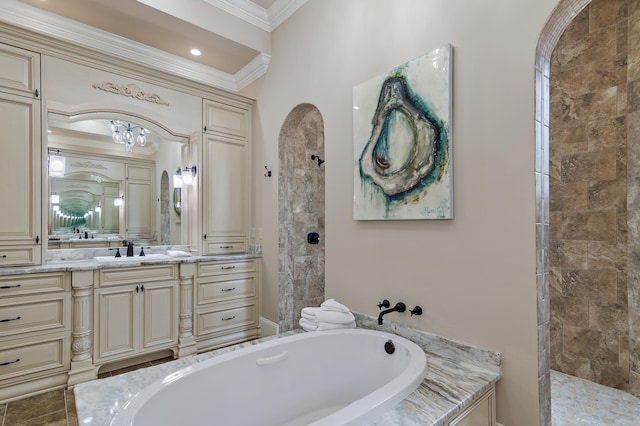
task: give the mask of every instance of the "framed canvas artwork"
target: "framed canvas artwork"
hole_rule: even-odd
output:
[[[353,88],[354,162],[354,220],[366,220],[452,219],[453,215],[452,150],[451,128],[452,103],[452,45],[446,45],[427,54],[412,60]]]

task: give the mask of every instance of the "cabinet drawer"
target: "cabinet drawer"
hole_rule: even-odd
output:
[[[22,275],[4,276],[0,277],[0,297],[5,296],[39,293],[65,290],[67,286],[64,272],[58,273],[28,274]]]
[[[240,298],[254,297],[256,294],[256,279],[255,275],[247,275],[230,278],[221,278],[217,280],[202,281],[197,284],[197,304],[200,305],[216,302],[228,301]]]
[[[215,309],[204,309],[196,311],[196,335],[199,336],[221,332],[237,328],[245,328],[257,326],[258,322],[258,308],[256,300],[236,307],[231,307]]]
[[[247,253],[247,243],[243,238],[242,240],[228,241],[211,241],[206,242],[206,253],[216,255],[222,254]]]
[[[170,280],[177,279],[177,268],[173,265],[160,265],[156,266],[143,266],[132,268],[104,269],[100,271],[100,287],[106,286],[127,284],[147,282],[154,282],[162,280]]]
[[[255,272],[256,268],[256,259],[250,259],[248,260],[227,261],[221,262],[202,262],[198,264],[198,277],[235,273]]]
[[[40,250],[40,246],[27,246],[23,247],[8,247],[4,248],[0,247],[0,267],[9,266],[23,266],[36,264],[37,250]]]
[[[42,372],[47,370],[68,368],[70,364],[70,346],[69,337],[64,334],[55,334],[35,339],[24,339],[5,342],[0,346],[0,381],[24,375]]]
[[[38,331],[43,331],[57,329],[64,329],[70,324],[70,294],[60,294],[53,295],[42,295],[29,297],[13,298],[3,300],[3,304],[0,308],[0,337],[4,337],[24,333]]]

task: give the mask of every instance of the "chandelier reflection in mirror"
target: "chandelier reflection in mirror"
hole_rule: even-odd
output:
[[[133,152],[133,147],[136,143],[142,147],[146,145],[147,141],[147,134],[150,131],[141,126],[138,126],[116,120],[111,120],[109,123],[109,128],[112,133],[112,138],[115,143],[120,144],[124,144],[127,152]]]

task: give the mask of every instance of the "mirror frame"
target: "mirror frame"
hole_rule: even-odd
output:
[[[188,160],[191,141],[196,139],[198,133],[182,130],[175,130],[164,125],[157,119],[129,110],[130,105],[119,105],[115,107],[100,107],[100,106],[81,108],[70,107],[49,101],[45,109],[44,119],[45,129],[47,128],[52,114],[57,118],[70,123],[86,120],[113,120],[134,121],[138,124],[143,126],[160,135],[163,139],[182,144],[182,162],[186,164]],[[49,194],[50,190],[45,156],[44,160],[43,187],[43,210],[50,208]],[[182,220],[176,223],[182,223],[181,240],[181,245],[189,245],[190,234],[187,223]],[[43,152],[48,152],[49,143],[48,138],[48,132],[42,132]],[[50,226],[48,214],[43,214],[43,230],[48,231]],[[176,210],[179,219],[183,210],[181,205],[179,214]],[[43,235],[49,235],[46,231]],[[157,242],[160,244],[160,237]],[[179,198],[183,198],[181,193]]]

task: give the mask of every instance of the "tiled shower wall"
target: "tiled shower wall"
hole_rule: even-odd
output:
[[[309,306],[318,306],[324,301],[325,275],[325,188],[324,177],[325,169],[319,167],[316,161],[311,159],[311,155],[318,155],[324,160],[324,126],[322,116],[317,108],[309,104],[302,104],[295,107],[284,121],[279,138],[279,314],[280,333],[297,328],[302,308]],[[309,232],[317,232],[320,236],[320,244],[309,244],[306,239]]]
[[[640,108],[640,93],[634,96],[633,69],[638,67],[632,52],[640,48],[640,16],[637,0],[593,0],[566,28],[551,56],[550,78],[549,159],[549,262],[551,317],[550,340],[551,368],[569,374],[621,389],[630,390],[629,312],[627,274],[628,263],[627,192],[633,193],[635,178],[628,177],[627,150],[634,144],[640,146],[640,139],[630,137],[640,120],[634,117],[634,111]],[[631,165],[634,161],[629,156],[629,176],[633,176]],[[629,272],[640,267],[629,262]]]

